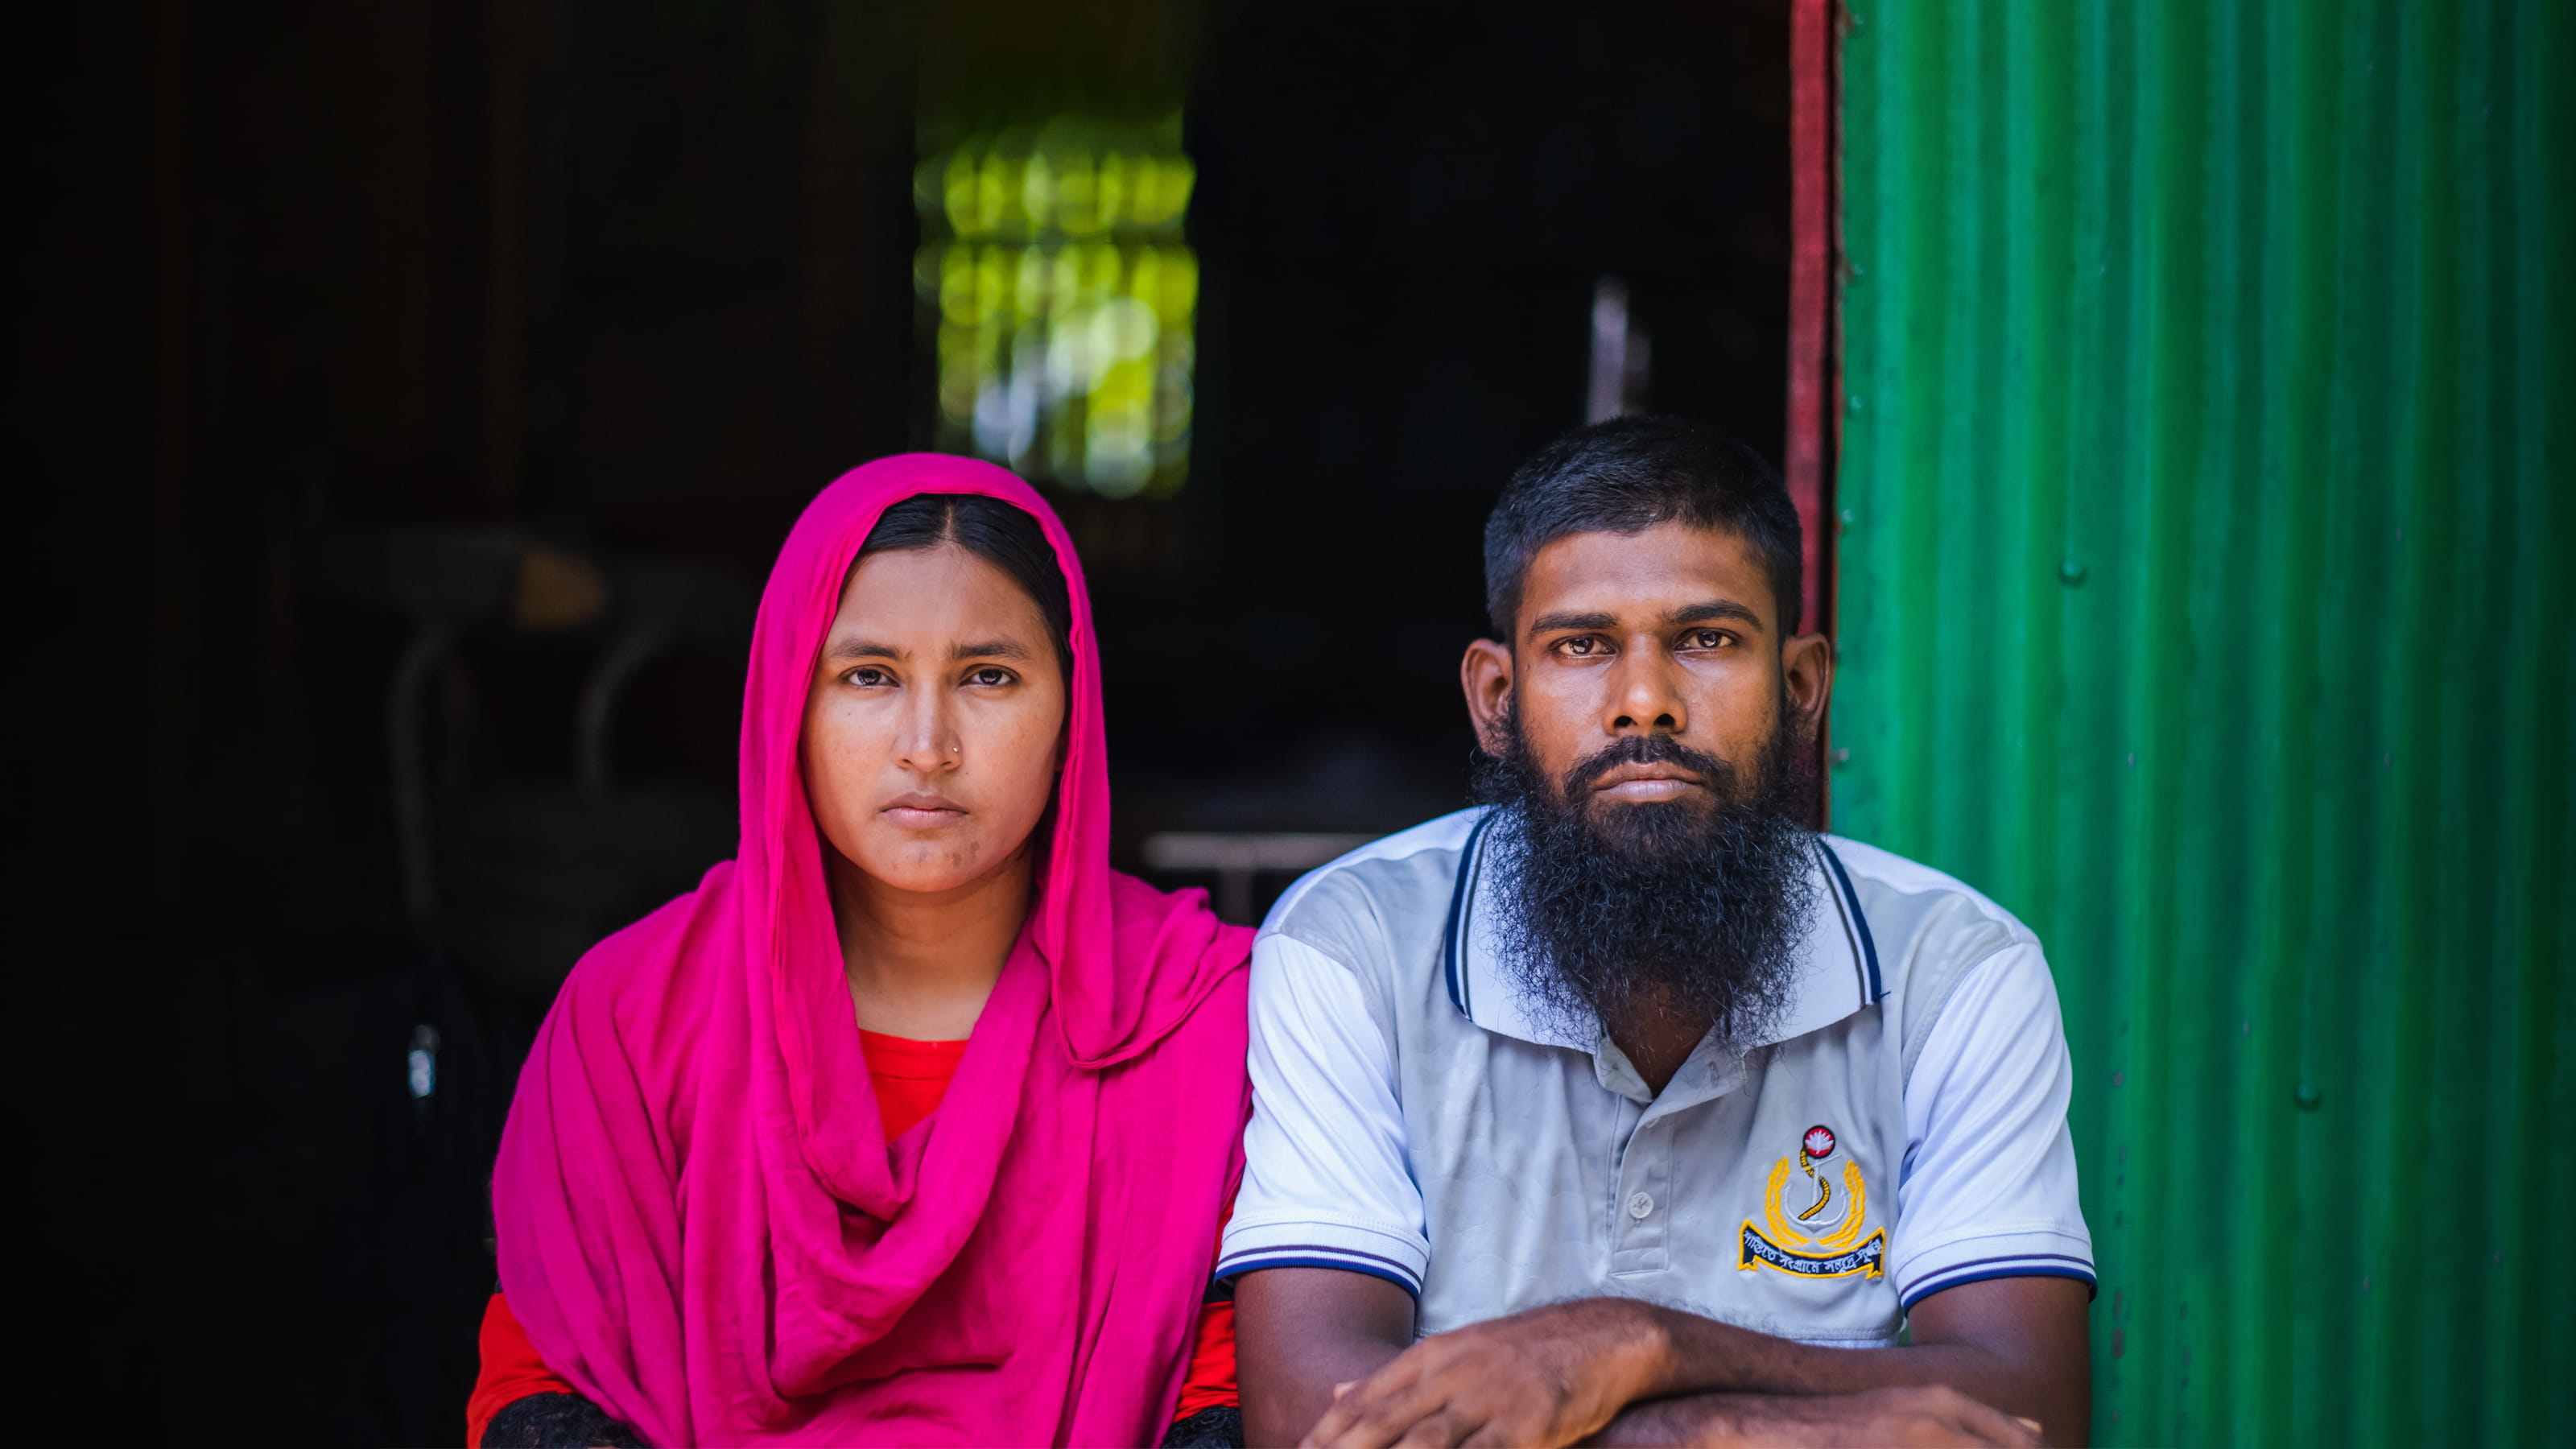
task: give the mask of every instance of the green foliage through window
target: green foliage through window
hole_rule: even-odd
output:
[[[939,447],[993,459],[1032,479],[1114,498],[1169,495],[1187,478],[1198,259],[1180,237],[1195,170],[1182,148],[1176,112],[1156,123],[1108,122],[1074,115],[970,136],[925,152],[914,186],[925,239],[915,263],[915,283],[926,312],[935,314]]]

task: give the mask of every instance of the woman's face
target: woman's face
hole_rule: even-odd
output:
[[[811,809],[833,849],[872,879],[906,891],[939,892],[971,884],[1010,858],[1028,838],[1052,799],[1066,714],[1067,687],[1045,619],[1029,596],[1001,570],[960,547],[942,546],[867,555],[850,574],[810,685],[802,736],[802,764]]]

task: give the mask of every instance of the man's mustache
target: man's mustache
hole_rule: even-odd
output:
[[[1669,764],[1691,771],[1720,799],[1731,798],[1735,792],[1736,768],[1722,758],[1688,747],[1669,735],[1626,735],[1567,770],[1563,782],[1563,798],[1570,803],[1579,799],[1579,794],[1607,772],[1622,765]]]

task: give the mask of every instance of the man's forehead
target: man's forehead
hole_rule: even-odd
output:
[[[1629,624],[1667,617],[1710,601],[1728,601],[1751,608],[1767,627],[1775,618],[1769,578],[1753,548],[1731,531],[1668,521],[1635,533],[1581,532],[1554,539],[1537,551],[1524,577],[1520,603],[1522,620],[1533,621],[1549,615],[1610,613]]]

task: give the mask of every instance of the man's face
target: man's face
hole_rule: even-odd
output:
[[[1759,791],[1767,747],[1785,722],[1803,740],[1821,715],[1830,683],[1830,647],[1819,634],[1783,640],[1768,575],[1753,550],[1730,532],[1672,522],[1632,534],[1578,532],[1539,550],[1524,577],[1514,639],[1471,644],[1462,672],[1471,715],[1488,750],[1499,754],[1509,743],[1505,715],[1515,716],[1530,767],[1543,780],[1563,782],[1581,765],[1626,738],[1659,736],[1733,766],[1737,791]],[[1668,803],[1707,809],[1731,782],[1706,779],[1685,764],[1656,760],[1577,772],[1572,805],[1597,826],[1618,806]]]

